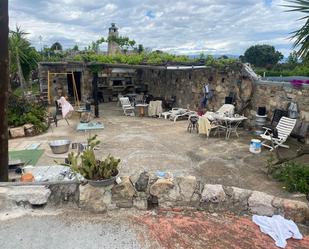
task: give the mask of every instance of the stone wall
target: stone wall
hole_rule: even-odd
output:
[[[275,109],[287,109],[290,102],[293,101],[297,103],[300,111],[300,115],[301,119],[305,119],[305,120],[309,121],[309,87],[305,87],[298,89],[293,88],[290,83],[284,83],[276,82],[278,83],[264,82],[260,82],[256,84],[255,93],[253,96],[252,105],[254,107],[251,111],[251,115],[255,115],[256,107],[261,106],[266,106],[267,110],[269,110],[268,117],[271,118],[273,113],[272,111]]]
[[[90,96],[91,90],[92,74],[88,68],[84,67],[83,63],[76,63],[72,62],[68,63],[64,62],[47,62],[45,63],[43,62],[39,64],[39,74],[40,90],[43,95],[45,95],[47,101],[48,81],[48,72],[52,73],[62,73],[81,72],[80,84],[81,83],[80,87],[81,91],[82,101],[84,96]],[[50,82],[51,100],[52,104],[54,98],[57,94],[55,88],[59,87],[63,88],[65,96],[68,92],[68,82],[66,74],[58,74],[56,75],[52,74],[50,77]]]
[[[266,106],[269,119],[272,117],[274,110],[280,108],[287,109],[288,104],[293,100],[297,103],[301,112],[301,117],[309,122],[309,87],[304,87],[300,89],[294,89],[289,83],[255,82],[244,70],[242,64],[236,64],[233,66],[227,67],[223,70],[219,70],[211,67],[202,69],[172,70],[161,70],[145,69],[140,74],[140,81],[144,83],[148,84],[150,94],[157,97],[162,97],[169,100],[172,96],[176,96],[177,104],[178,107],[189,108],[193,110],[198,110],[200,106],[203,95],[202,87],[205,83],[209,83],[214,95],[209,102],[207,109],[217,110],[224,103],[225,99],[231,92],[235,94],[236,100],[236,111],[242,107],[242,102],[252,98],[250,105],[245,109],[244,114],[249,117],[249,120],[254,120],[257,109],[261,106]],[[254,91],[251,97],[251,91]]]
[[[309,224],[309,208],[308,203],[275,197],[262,192],[255,191],[213,184],[206,184],[198,180],[193,176],[187,176],[171,178],[159,178],[153,175],[143,172],[139,176],[121,177],[121,183],[103,187],[95,187],[89,184],[80,185],[76,183],[68,184],[57,184],[46,186],[16,186],[0,187],[0,211],[8,211],[18,207],[26,207],[30,208],[41,207],[62,207],[79,208],[83,210],[98,213],[126,208],[134,208],[140,210],[145,210],[155,208],[173,208],[203,210],[210,212],[223,212],[230,211],[240,215],[245,214],[254,214],[270,216],[275,214],[279,214],[298,223]]]

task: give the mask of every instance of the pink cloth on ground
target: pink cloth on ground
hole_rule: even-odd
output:
[[[60,103],[62,110],[62,114],[63,118],[66,118],[69,113],[74,111],[74,109],[72,105],[64,98],[66,97],[61,97],[58,101],[58,103]]]

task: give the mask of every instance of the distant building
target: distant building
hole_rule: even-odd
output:
[[[110,41],[108,43],[108,54],[111,55],[116,54],[116,53],[120,52],[120,48],[118,44],[116,42]],[[109,32],[108,37],[118,37],[119,35],[118,28],[117,28],[115,23],[111,23],[111,27],[109,28]]]

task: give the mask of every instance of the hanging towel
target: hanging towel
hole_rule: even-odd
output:
[[[252,219],[254,223],[258,225],[260,228],[261,232],[262,232],[269,235],[275,242],[276,246],[280,247],[281,248],[285,248],[287,244],[286,240],[290,238],[298,239],[302,239],[303,237],[301,233],[299,231],[297,226],[292,220],[288,220],[279,215],[275,215],[271,217],[263,216],[253,215]]]
[[[200,119],[198,121],[199,129],[199,134],[206,134],[208,138],[209,137],[210,129],[211,131],[211,126],[210,121],[206,118],[208,117],[202,116],[198,118]]]
[[[66,118],[69,113],[74,111],[74,109],[70,103],[64,98],[66,97],[61,97],[58,101],[57,99],[58,103],[60,103],[62,111],[62,114],[63,118]]]

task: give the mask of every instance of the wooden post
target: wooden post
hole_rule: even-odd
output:
[[[74,95],[75,105],[76,103],[79,109],[80,107],[79,97],[78,95],[76,83],[75,78],[73,70],[71,73],[72,75],[73,89]]]
[[[8,23],[8,0],[1,0],[0,3],[0,64],[0,101],[1,105],[0,112],[0,181],[8,181],[8,121],[7,117],[8,99],[9,72],[8,47],[8,36],[9,32]]]
[[[48,70],[48,104],[51,104],[51,97],[50,82],[50,73]]]

